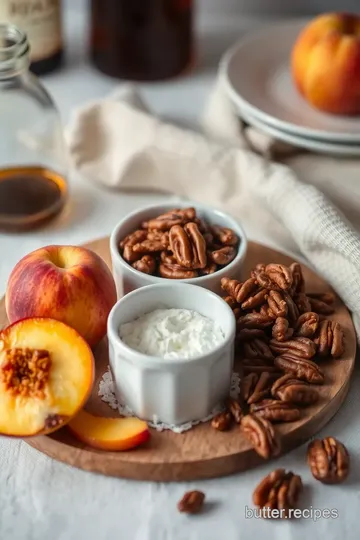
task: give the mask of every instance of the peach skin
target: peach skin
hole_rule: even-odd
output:
[[[12,323],[18,320],[29,317],[49,317],[63,322],[78,331],[91,346],[96,345],[105,335],[108,315],[117,298],[114,281],[111,273],[103,260],[90,250],[80,247],[54,245],[39,249],[29,254],[19,261],[11,273],[7,287],[5,300],[8,319]]]
[[[69,424],[68,427],[75,437],[86,444],[94,448],[111,451],[122,451],[131,449],[147,441],[151,435],[146,422],[133,417],[121,418],[112,418],[95,416],[82,409],[72,420]]]
[[[312,106],[325,112],[341,115],[355,115],[360,114],[360,15],[339,13],[332,13],[322,15],[316,18],[305,27],[298,37],[293,48],[291,58],[291,66],[293,79],[299,91]]]

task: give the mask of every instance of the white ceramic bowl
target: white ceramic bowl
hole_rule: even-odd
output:
[[[231,308],[219,296],[203,288],[187,284],[170,282],[143,287],[123,297],[113,308],[108,319],[108,332],[110,365],[114,380],[117,398],[128,405],[138,417],[147,420],[157,420],[170,424],[178,425],[187,422],[201,419],[209,415],[215,406],[229,396],[234,356],[235,320]],[[119,328],[123,323],[130,322],[142,315],[159,308],[180,308],[194,310],[211,319],[220,325],[225,337],[223,343],[208,354],[189,359],[166,359],[145,355],[128,347],[119,337]]]
[[[131,291],[147,285],[168,282],[176,282],[191,283],[208,289],[220,294],[221,290],[220,283],[221,278],[225,276],[240,279],[241,272],[247,249],[247,239],[243,228],[229,215],[215,209],[189,201],[179,203],[172,203],[149,206],[138,210],[130,214],[120,221],[111,234],[110,244],[113,272],[119,298]],[[213,274],[182,280],[170,280],[160,277],[148,275],[135,269],[124,260],[119,252],[119,242],[130,233],[139,228],[142,221],[155,217],[175,208],[195,207],[198,216],[205,219],[208,223],[228,227],[234,230],[240,239],[238,252],[234,260],[229,264]]]

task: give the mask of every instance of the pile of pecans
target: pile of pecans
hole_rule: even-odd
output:
[[[210,274],[227,265],[236,257],[240,240],[232,229],[215,225],[211,225],[196,215],[196,210],[192,207],[183,209],[174,209],[153,219],[142,223],[140,228],[127,236],[119,243],[119,252],[125,260],[138,271],[148,274],[170,279],[187,279]]]
[[[266,459],[280,454],[280,442],[273,424],[300,420],[302,408],[317,402],[319,395],[315,385],[322,385],[326,379],[321,367],[321,359],[328,357],[338,358],[344,353],[344,335],[340,324],[327,318],[333,311],[334,296],[330,293],[318,294],[305,293],[305,284],[301,267],[297,262],[289,266],[273,263],[259,264],[252,270],[250,278],[243,282],[226,278],[221,279],[221,285],[227,296],[223,299],[231,306],[237,321],[237,347],[242,369],[241,390],[241,412],[234,413],[234,402],[212,420],[212,427],[221,430],[229,429],[233,420],[240,424],[243,433],[250,441],[259,455]]]

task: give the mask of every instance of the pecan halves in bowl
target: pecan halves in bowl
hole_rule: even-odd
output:
[[[212,234],[214,239],[219,243],[225,246],[236,246],[239,240],[237,236],[233,230],[229,228],[214,225],[210,227],[210,231]]]
[[[154,256],[150,255],[145,255],[139,260],[134,262],[132,265],[135,269],[141,272],[151,275],[155,273],[156,269],[156,260]]]
[[[292,472],[286,472],[285,469],[276,469],[264,478],[256,488],[253,494],[253,501],[254,505],[262,509],[262,517],[269,518],[274,517],[284,519],[290,517],[290,509],[296,509],[299,496],[303,489],[303,485],[300,476],[296,475]],[[279,511],[275,514],[274,510]]]
[[[332,437],[327,437],[328,438],[314,440],[308,445],[307,457],[308,463],[314,478],[326,484],[337,484],[343,482],[347,477],[349,472],[350,460],[349,454],[343,443]]]
[[[343,354],[344,350],[344,334],[342,329],[339,323],[327,320],[323,320],[319,325],[318,334],[314,340],[318,347],[318,355],[324,357],[331,355],[334,358],[339,358]]]
[[[196,224],[194,223],[188,223],[183,227],[179,225],[173,226],[170,230],[169,238],[170,248],[179,265],[190,269],[205,268],[207,263],[206,247],[206,243]]]
[[[240,426],[241,426],[241,430],[252,445],[254,449],[262,458],[266,459],[277,456],[281,450],[280,441],[278,435],[270,422],[262,418],[252,414],[248,414],[242,418]]]
[[[198,276],[198,272],[195,270],[190,270],[179,265],[175,264],[167,264],[163,263],[159,265],[159,272],[161,277],[169,279],[190,279]]]
[[[126,245],[128,246],[132,246],[143,241],[147,238],[147,231],[139,229],[128,235],[121,241],[120,240],[119,246],[120,250],[124,249]]]
[[[329,315],[334,313],[334,307],[331,305],[325,302],[320,299],[312,297],[308,297],[311,308],[311,311],[313,311],[321,315]]]
[[[280,401],[290,402],[298,405],[305,406],[313,404],[317,402],[319,398],[319,394],[316,388],[315,388],[306,381],[295,378],[293,374],[286,374],[274,382],[271,389],[271,393],[273,397],[282,400]]]
[[[292,356],[288,354],[284,354],[281,356],[276,357],[274,361],[274,365],[279,369],[287,373],[291,373],[295,378],[302,379],[310,383],[315,384],[324,384],[324,374],[316,363],[310,360],[303,358]]]
[[[235,257],[237,253],[236,249],[231,246],[225,246],[218,249],[208,252],[209,259],[215,264],[222,266],[229,264]]]
[[[300,293],[304,293],[305,291],[305,282],[302,271],[301,265],[295,262],[291,264],[289,268],[292,273],[293,278],[293,282],[291,291],[293,294]]]
[[[274,423],[281,422],[291,422],[299,420],[300,416],[300,411],[293,403],[289,402],[281,401],[273,399],[265,399],[250,406],[250,412],[267,420]]]
[[[317,348],[315,343],[311,340],[307,338],[301,337],[296,338],[282,342],[272,339],[269,343],[270,349],[276,354],[280,355],[285,354],[289,354],[293,356],[297,356],[302,358],[309,359],[313,357],[316,353]]]
[[[172,226],[184,224],[195,219],[196,215],[195,209],[191,207],[187,208],[181,209],[175,209],[165,213],[155,218],[142,223],[142,229],[154,229],[164,231],[169,231]]]

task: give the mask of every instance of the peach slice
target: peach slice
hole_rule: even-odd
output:
[[[29,318],[16,322],[0,332],[0,433],[4,435],[22,437],[47,434],[63,426],[83,407],[90,393],[94,379],[94,359],[91,349],[84,339],[73,329],[61,322],[45,318]]]
[[[103,450],[110,450],[115,451],[131,449],[147,441],[150,436],[150,432],[146,423],[137,418],[132,417],[120,418],[112,418],[95,416],[82,409],[69,423],[68,427],[75,437],[89,446]]]

